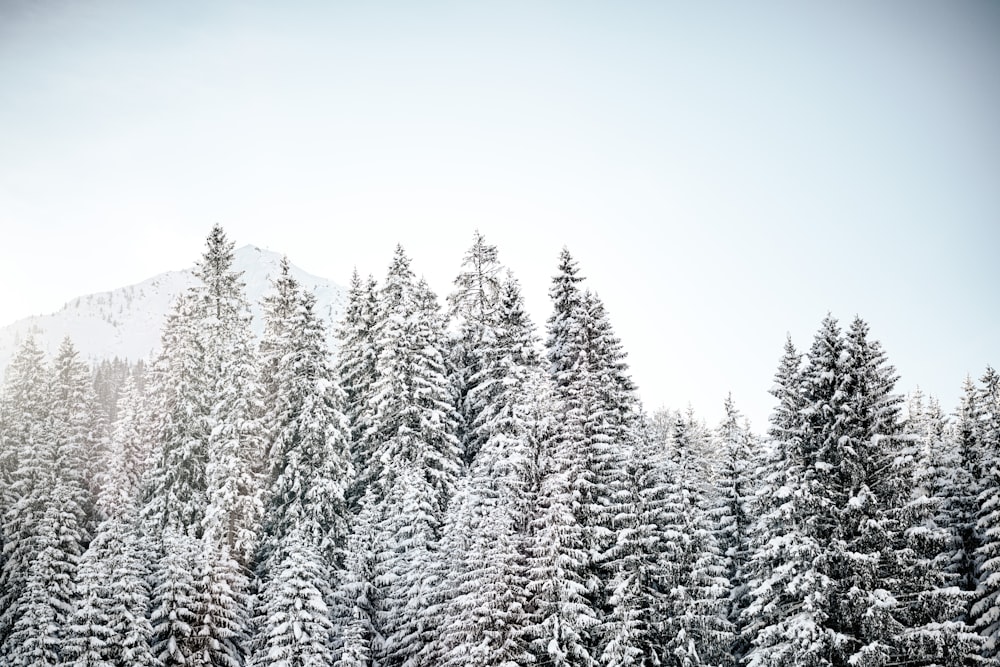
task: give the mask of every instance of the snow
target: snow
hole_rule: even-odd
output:
[[[0,375],[21,343],[28,335],[34,335],[39,346],[49,358],[53,358],[63,338],[69,335],[83,360],[90,362],[117,357],[131,360],[148,359],[159,347],[162,327],[176,297],[196,282],[191,269],[161,273],[137,284],[105,292],[80,296],[69,300],[60,311],[46,315],[28,317],[0,328]],[[253,334],[259,338],[263,328],[260,301],[270,289],[270,279],[278,273],[281,254],[248,245],[235,250],[233,268],[242,272],[253,317]],[[346,290],[326,279],[310,274],[291,264],[291,273],[302,285],[314,291],[317,298],[315,312],[330,325],[339,320],[347,300]],[[332,325],[329,330],[331,350],[334,343]]]

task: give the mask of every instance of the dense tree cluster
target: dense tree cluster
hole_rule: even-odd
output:
[[[109,361],[88,369],[67,339],[51,362],[29,338],[11,363],[0,398],[0,662],[1,666],[506,667],[747,666],[850,667],[996,665],[1000,651],[1000,375],[989,367],[978,382],[969,379],[953,417],[917,390],[905,405],[885,352],[860,318],[845,327],[828,315],[804,354],[788,339],[771,389],[776,401],[766,436],[754,435],[730,398],[721,424],[710,429],[690,411],[644,414],[605,306],[564,249],[551,287],[552,313],[541,336],[525,312],[520,286],[482,235],[476,233],[444,310],[398,246],[383,282],[353,276],[334,360],[312,295],[295,281],[285,261],[264,304],[264,334],[253,340],[243,283],[232,265],[232,242],[215,226],[196,269],[197,284],[178,299],[162,333],[162,351],[148,365]]]

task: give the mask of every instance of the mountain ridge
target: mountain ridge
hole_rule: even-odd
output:
[[[162,272],[135,284],[71,298],[59,310],[49,314],[28,316],[0,328],[0,374],[4,371],[24,339],[32,335],[41,348],[51,359],[64,337],[69,336],[83,359],[91,363],[116,357],[133,361],[148,359],[159,349],[162,326],[177,296],[197,282],[192,268]],[[258,338],[263,329],[261,299],[271,288],[270,280],[278,274],[282,254],[245,244],[234,251],[233,269],[241,272],[253,319],[253,332]],[[333,326],[340,318],[346,302],[346,289],[327,279],[309,273],[289,262],[292,276],[316,295],[316,312],[328,325],[328,340],[333,350]]]

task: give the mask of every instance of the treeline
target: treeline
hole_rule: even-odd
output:
[[[690,412],[643,413],[620,344],[599,296],[583,287],[576,263],[564,249],[550,289],[552,307],[543,343],[523,307],[520,285],[499,263],[496,249],[477,233],[444,310],[398,247],[382,284],[354,275],[334,361],[313,296],[292,278],[285,262],[266,299],[264,336],[253,340],[243,284],[232,267],[233,243],[215,226],[196,269],[198,284],[178,298],[162,334],[162,351],[147,367],[105,362],[92,372],[67,340],[51,362],[29,338],[8,368],[0,410],[0,665],[292,667],[543,666],[956,666],[996,664],[1000,608],[1000,376],[989,367],[978,384],[967,380],[962,403],[950,418],[933,399],[914,392],[905,408],[886,354],[860,318],[845,329],[828,316],[805,354],[787,340],[771,390],[777,400],[766,437],[754,436],[730,399],[722,423],[710,430]]]

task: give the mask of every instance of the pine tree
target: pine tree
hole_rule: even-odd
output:
[[[260,478],[262,435],[258,416],[260,408],[256,358],[250,336],[249,311],[239,273],[233,270],[233,245],[217,224],[208,235],[205,253],[194,269],[199,282],[177,300],[163,332],[162,351],[154,367],[152,407],[157,420],[153,435],[158,441],[147,483],[143,514],[151,530],[181,532],[199,538],[206,533],[219,549],[224,547],[242,564],[248,563],[255,549],[261,510]]]
[[[144,398],[133,377],[129,376],[124,383],[116,410],[117,417],[112,426],[108,452],[104,465],[104,481],[97,502],[99,514],[106,518],[119,515],[124,507],[135,507],[140,498],[143,477],[146,471],[151,453],[151,439],[147,426],[148,415]]]
[[[954,472],[954,461],[946,446],[945,422],[939,406],[932,398],[926,407],[919,388],[910,398],[903,434],[908,444],[904,457],[913,461],[912,491],[900,517],[904,530],[899,551],[901,597],[906,603],[903,621],[906,626],[896,642],[908,664],[953,666],[966,665],[969,656],[978,652],[978,637],[963,621],[971,596],[957,585],[958,573],[951,567],[959,540],[949,505],[949,479]]]
[[[346,492],[353,475],[345,418],[342,411],[343,395],[338,386],[326,346],[324,327],[314,312],[315,299],[290,276],[287,262],[283,262],[281,275],[275,283],[275,293],[269,297],[265,307],[266,327],[261,346],[268,398],[265,420],[269,439],[268,467],[269,495],[265,516],[265,542],[262,549],[265,560],[279,552],[287,537],[296,530],[323,554],[329,567],[342,567],[347,528]]]
[[[749,648],[743,640],[743,611],[749,604],[747,581],[754,519],[752,506],[756,491],[755,468],[760,461],[749,426],[743,420],[730,395],[724,403],[725,416],[716,433],[716,441],[722,456],[717,485],[720,503],[715,511],[717,518],[717,538],[720,550],[726,561],[726,574],[731,592],[727,617],[734,630],[735,642],[733,648],[734,658],[740,658]]]
[[[762,667],[830,665],[828,635],[823,625],[826,618],[824,607],[832,585],[832,580],[815,566],[824,545],[811,525],[821,501],[816,496],[817,489],[811,478],[810,452],[805,448],[805,430],[801,416],[805,403],[802,357],[788,337],[771,392],[779,401],[770,418],[771,447],[764,466],[763,484],[758,493],[758,518],[751,561],[750,604],[742,615],[746,625],[743,633],[752,646],[744,661],[751,667]]]
[[[695,420],[689,410],[687,415],[679,415],[675,421],[668,450],[672,483],[668,488],[664,516],[666,525],[674,528],[675,532],[664,556],[671,565],[667,578],[669,589],[667,599],[665,652],[669,655],[668,663],[681,667],[685,665],[725,665],[733,638],[732,628],[728,620],[730,583],[726,577],[726,561],[718,543],[711,510],[713,502],[708,467],[699,453],[706,448],[708,435]]]
[[[248,612],[246,595],[247,579],[240,566],[230,555],[225,545],[219,547],[206,537],[196,550],[193,564],[194,592],[192,603],[193,621],[191,625],[190,645],[192,649],[191,664],[208,667],[238,667],[243,664],[246,645],[245,630],[248,626]]]
[[[325,560],[312,544],[313,537],[292,533],[286,537],[283,559],[275,570],[274,576],[266,582],[261,594],[264,624],[248,664],[254,667],[327,667],[332,665],[333,628],[327,601],[331,597]]]
[[[981,380],[982,388],[979,392],[977,410],[982,456],[981,465],[983,487],[979,494],[979,510],[977,518],[977,527],[982,541],[976,550],[977,576],[976,600],[969,613],[983,640],[982,655],[988,660],[1000,660],[1000,375],[989,366]]]
[[[22,349],[11,378],[28,382],[27,393],[15,398],[14,404],[22,410],[13,420],[19,449],[9,491],[12,502],[5,510],[4,533],[8,536],[2,581],[6,595],[2,625],[5,629],[0,656],[6,656],[15,664],[54,664],[72,606],[79,559],[89,538],[86,523],[90,500],[84,475],[86,447],[92,421],[92,403],[88,401],[89,372],[68,340],[63,341],[49,376],[41,365],[41,354],[32,343]],[[43,419],[42,424],[28,425],[22,421],[28,414]],[[38,406],[25,405],[18,398],[42,401]]]
[[[195,582],[193,573],[199,541],[187,535],[167,532],[162,535],[162,552],[153,573],[153,608],[151,614],[153,653],[164,667],[175,665],[188,665],[194,660],[193,655],[196,650],[194,631],[198,619]]]
[[[360,442],[361,450],[372,457],[359,472],[360,491],[372,486],[380,498],[390,492],[385,483],[395,472],[395,466],[417,465],[434,490],[434,512],[436,519],[440,521],[458,475],[460,456],[459,445],[455,432],[457,420],[447,378],[444,355],[446,347],[444,328],[433,296],[424,284],[416,282],[402,247],[398,246],[380,295],[375,337],[379,355],[376,361],[376,377],[370,402],[362,419],[368,426]]]
[[[367,469],[374,453],[365,447],[373,444],[372,439],[363,437],[371,424],[371,409],[374,405],[373,388],[376,377],[376,361],[379,355],[374,332],[377,309],[376,281],[371,277],[363,283],[356,270],[352,276],[345,313],[336,331],[339,343],[339,349],[336,370],[340,385],[345,393],[344,411],[347,420],[355,470],[362,472]],[[358,476],[349,492],[349,501],[355,511],[367,487],[374,478],[370,475]]]
[[[151,368],[150,387],[151,434],[154,441],[151,463],[143,483],[144,502],[141,511],[150,534],[183,533],[196,537],[201,535],[207,498],[206,468],[208,457],[208,447],[210,398],[207,387],[205,351],[199,336],[197,317],[191,292],[179,296],[165,324],[161,339],[162,350]]]
[[[389,482],[389,494],[384,500],[381,520],[375,528],[377,549],[374,581],[380,603],[376,619],[384,643],[377,657],[379,663],[409,667],[417,664],[420,655],[437,630],[427,625],[427,608],[434,583],[430,576],[439,526],[436,516],[437,491],[420,468],[412,464],[394,469]]]
[[[451,350],[460,426],[459,436],[462,446],[464,464],[469,467],[482,445],[482,440],[474,425],[478,419],[479,403],[470,401],[469,395],[476,389],[476,380],[484,366],[483,351],[495,335],[501,291],[500,271],[496,247],[488,244],[482,235],[476,230],[472,246],[466,253],[462,262],[462,270],[455,280],[455,291],[448,296],[449,313],[457,328]]]
[[[45,365],[44,354],[30,336],[20,347],[8,368],[3,395],[3,448],[0,452],[0,531],[3,539],[3,552],[0,556],[0,657],[9,656],[13,648],[8,639],[15,623],[23,612],[21,598],[25,590],[28,566],[39,552],[33,541],[44,510],[44,504],[39,496],[50,482],[45,477],[42,454],[51,437],[50,405],[49,401],[50,369]]]
[[[343,629],[343,647],[336,665],[340,667],[367,667],[372,664],[373,657],[383,651],[384,639],[380,632],[379,619],[380,610],[379,591],[375,584],[378,543],[376,528],[382,519],[379,506],[374,502],[374,494],[370,494],[362,501],[360,510],[355,518],[348,542],[346,567],[337,597],[342,613],[336,624]]]

